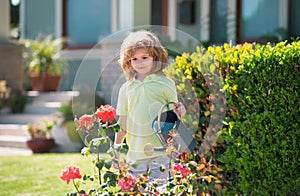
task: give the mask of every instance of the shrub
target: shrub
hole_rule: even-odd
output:
[[[221,169],[219,173],[223,180],[223,192],[230,195],[275,195],[296,194],[300,192],[300,125],[299,85],[300,41],[289,42],[281,42],[273,46],[269,44],[265,45],[251,44],[238,45],[232,47],[227,44],[215,47],[209,47],[205,52],[200,48],[195,52],[177,57],[176,62],[165,72],[177,82],[179,94],[184,92],[186,88],[180,88],[185,83],[190,83],[196,92],[200,107],[199,125],[197,133],[200,145],[203,140],[210,118],[210,112],[215,110],[211,101],[217,97],[210,97],[211,90],[208,86],[209,81],[204,77],[203,68],[218,70],[223,79],[223,90],[226,94],[227,110],[224,120],[225,125],[222,130],[217,143],[206,155],[213,162],[217,163]]]
[[[22,113],[24,111],[27,101],[26,95],[20,90],[12,90],[9,99],[9,106],[12,113]]]

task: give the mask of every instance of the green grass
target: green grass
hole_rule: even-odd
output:
[[[88,157],[84,157],[78,153],[69,153],[67,154],[36,154],[29,156],[0,156],[0,195],[7,195],[11,196],[15,195],[22,196],[52,196],[67,195],[68,192],[75,192],[75,189],[71,183],[68,185],[60,179],[60,172],[67,166],[74,164],[80,167],[81,174],[87,173],[88,174],[93,174],[92,156]],[[82,185],[83,187],[88,185]]]

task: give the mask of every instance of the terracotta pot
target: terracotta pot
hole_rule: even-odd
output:
[[[47,75],[44,75],[40,76],[31,76],[32,88],[33,91],[57,91],[59,87],[61,77],[60,75],[56,76]]]
[[[26,143],[27,147],[32,150],[33,153],[42,153],[49,152],[52,147],[54,147],[55,143],[55,140],[53,138],[47,139],[39,138],[35,138],[37,139],[33,139],[26,141]]]

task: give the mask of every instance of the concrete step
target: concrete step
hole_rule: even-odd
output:
[[[57,118],[58,113],[59,115],[58,109],[62,103],[66,103],[73,99],[71,98],[78,95],[78,92],[42,92],[29,91],[27,94],[27,101],[24,112],[19,114],[15,114],[11,113],[9,109],[5,108],[0,111],[0,155],[26,154],[33,154],[26,146],[26,141],[31,138],[27,131],[28,124],[37,123],[41,123],[42,119],[45,118],[50,121],[55,120],[59,123],[61,119]],[[70,142],[64,130],[56,124],[52,132],[56,142],[56,146],[51,150],[54,152],[63,152],[80,151],[80,144]]]
[[[33,114],[46,115],[51,114],[58,113],[58,109],[61,105],[63,103],[59,102],[36,102],[32,103],[26,104],[25,108],[23,112],[23,114]]]
[[[58,112],[58,108],[64,103],[68,103],[68,102],[73,99],[71,98],[78,95],[78,92],[73,91],[59,92],[42,92],[31,91],[27,92],[27,99],[28,101],[26,105],[23,113],[28,114],[51,114],[56,113]]]
[[[7,135],[0,135],[0,147],[4,147],[21,148],[27,148],[26,143],[26,141],[30,138],[27,136],[23,136]]]
[[[17,148],[27,148],[26,146],[26,142],[30,137],[30,136],[27,131],[27,125],[11,124],[0,124],[0,147]]]
[[[13,114],[11,113],[9,108],[5,108],[1,110],[0,111],[0,124],[2,123],[6,123],[8,122],[4,122],[11,117],[15,116],[17,117],[21,115],[33,114],[40,115],[48,115],[58,113],[58,109],[63,103],[67,103],[72,100],[72,97],[77,96],[78,92],[74,91],[58,92],[44,92],[30,91],[28,92],[27,93],[27,102],[24,109],[23,113],[19,114]],[[2,118],[6,118],[3,121]]]
[[[0,124],[0,135],[4,135],[19,136],[29,136],[28,132],[27,131],[27,125],[11,124]]]
[[[31,138],[30,137],[26,130],[27,126],[17,125],[1,125],[0,128],[0,148],[14,149],[18,150],[19,149],[30,150],[27,148],[26,141]],[[57,125],[53,127],[52,135],[55,140],[56,145],[51,150],[51,152],[80,152],[82,146],[83,148],[82,143],[72,142],[69,139],[63,127]],[[4,155],[1,153],[0,151],[0,155]]]
[[[6,147],[0,147],[0,156],[24,156],[31,155],[33,154],[31,150],[26,148],[22,148]]]
[[[32,91],[28,91],[27,93],[27,97],[28,103],[33,102],[55,102],[66,103],[74,96],[78,96],[79,93],[76,91],[66,91],[48,92],[42,92]]]
[[[0,124],[13,124],[22,125],[26,125],[30,123],[40,123],[43,118],[45,118],[49,120],[53,120],[55,119],[55,115],[51,114],[44,114],[46,115],[38,114],[23,114],[25,113],[19,114],[12,114],[8,113],[10,114],[0,115]]]

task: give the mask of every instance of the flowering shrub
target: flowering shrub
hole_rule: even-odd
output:
[[[135,185],[135,178],[132,174],[128,173],[127,173],[121,178],[119,178],[118,183],[118,184],[121,188],[122,191],[132,191],[134,189]]]
[[[200,194],[205,195],[216,194],[222,190],[217,177],[215,177],[218,171],[218,167],[212,164],[204,157],[200,157],[196,154],[189,154],[185,152],[178,153],[172,145],[172,139],[168,140],[169,145],[166,151],[166,156],[169,156],[171,161],[169,168],[166,168],[169,174],[169,178],[163,181],[150,178],[151,171],[133,177],[129,170],[137,165],[128,163],[124,160],[114,158],[121,153],[126,153],[129,148],[125,144],[115,149],[113,147],[113,140],[109,133],[112,129],[116,133],[119,129],[119,125],[115,121],[116,111],[111,105],[102,105],[92,114],[84,114],[78,119],[74,119],[77,125],[77,129],[83,138],[86,145],[80,153],[85,156],[95,155],[93,160],[94,174],[87,174],[81,175],[78,167],[72,166],[67,167],[62,173],[61,178],[68,184],[72,180],[73,184],[76,189],[76,193],[71,193],[70,195],[124,195],[175,195],[184,193],[189,195]],[[101,157],[100,148],[102,143],[109,143],[110,147],[107,152],[112,158]],[[98,179],[97,187],[86,190],[79,186]],[[80,179],[81,183],[75,183],[74,179]],[[116,170],[112,165],[117,165]],[[161,171],[166,170],[162,166]]]
[[[182,163],[175,163],[174,166],[174,174],[179,175],[183,178],[185,178],[189,175],[191,171],[190,171],[189,167]]]

